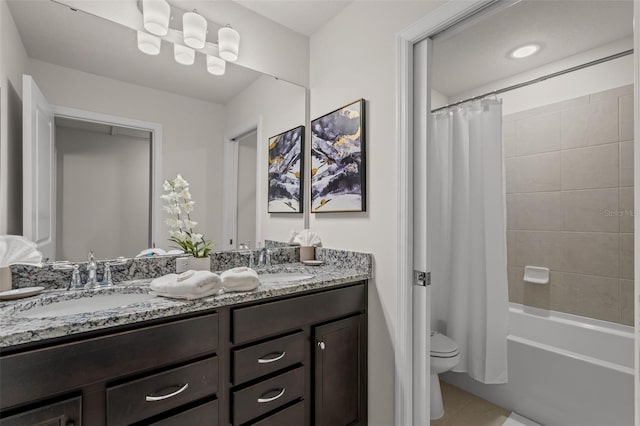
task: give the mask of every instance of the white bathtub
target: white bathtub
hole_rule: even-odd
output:
[[[509,383],[504,385],[484,385],[461,373],[447,373],[441,377],[446,381],[546,426],[560,425],[567,426],[633,426],[633,373],[634,333],[632,327],[573,315],[527,307],[514,303],[510,305],[508,347],[508,365]]]

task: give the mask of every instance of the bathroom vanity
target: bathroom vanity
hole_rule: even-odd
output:
[[[325,274],[317,273],[312,280],[266,287],[255,293],[239,293],[188,302],[154,298],[133,308],[134,312],[119,312],[112,327],[100,319],[87,319],[85,327],[79,324],[49,327],[43,340],[34,329],[30,339],[25,326],[12,325],[20,330],[19,343],[0,348],[1,426],[41,424],[52,425],[128,425],[132,424],[175,425],[309,425],[326,426],[366,424],[367,402],[367,275],[334,272]]]

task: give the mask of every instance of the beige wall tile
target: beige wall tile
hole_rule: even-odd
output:
[[[568,190],[601,188],[612,188],[618,186],[619,178],[619,159],[618,144],[608,144],[593,147],[581,148],[562,151],[562,190]]]
[[[634,140],[633,99],[633,95],[629,94],[619,98],[619,107],[620,111],[619,124],[619,140],[623,141],[630,140]]]
[[[618,138],[619,115],[618,114],[618,97],[609,97],[598,100],[592,99],[591,103],[566,110],[562,112],[562,149],[573,148],[617,142]]]
[[[619,275],[619,234],[615,233],[601,233],[563,232],[561,237],[562,245],[562,260],[560,268],[551,268],[566,272],[570,272],[584,274],[590,274],[617,278]]]
[[[551,284],[551,309],[608,321],[618,322],[620,317],[619,279],[590,275],[584,275],[568,273],[562,273],[558,281]]]
[[[589,97],[591,102],[596,102],[608,99],[617,98],[621,97],[625,95],[633,95],[633,84],[629,84],[615,88],[591,94]]]
[[[570,191],[562,191],[562,205],[563,227],[564,231],[607,232],[619,232],[618,201],[618,189],[614,188],[612,189],[601,189]],[[553,209],[555,205],[547,207]]]
[[[547,192],[560,190],[561,184],[560,151],[510,158],[505,160],[506,170],[506,185],[508,193],[525,192]]]
[[[630,280],[622,279],[620,282],[620,322],[624,324],[630,325],[634,325],[634,281]]]
[[[620,235],[620,277],[626,279],[634,279],[634,234],[628,234],[624,233]]]
[[[557,113],[535,116],[519,120],[515,122],[515,136],[516,154],[520,156],[560,150],[560,132],[561,115],[558,111]]]
[[[540,230],[549,231],[562,229],[562,198],[560,190],[555,192],[526,193],[518,194],[508,194],[506,199],[507,205],[507,225],[508,229],[524,230]],[[617,206],[617,190],[615,190],[616,194],[616,208]]]
[[[508,231],[507,243],[508,257],[508,262],[510,266],[535,266],[546,267],[552,270],[559,270],[562,265],[562,233],[553,231]]]
[[[629,233],[634,231],[634,217],[635,212],[634,203],[634,188],[620,188],[620,204],[619,208],[620,222],[620,232]]]
[[[590,103],[591,99],[591,95],[585,95],[580,97],[538,107],[510,114],[504,117],[510,121],[514,121],[536,116],[559,112],[582,105],[586,105]]]
[[[524,267],[509,266],[507,269],[508,275],[508,287],[509,301],[515,303],[523,304],[524,288],[524,284],[522,280],[524,271]]]
[[[634,186],[634,152],[633,141],[626,141],[620,143],[620,158],[619,162],[620,168],[620,186],[624,187],[627,186]]]
[[[503,154],[504,158],[508,158],[517,155],[516,142],[516,126],[515,121],[509,121],[503,120],[502,128],[503,148]]]

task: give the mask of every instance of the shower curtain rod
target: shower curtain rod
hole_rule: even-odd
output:
[[[486,93],[463,100],[438,108],[431,110],[431,113],[433,113],[453,107],[471,101],[482,99],[488,96],[497,95],[509,91],[527,86],[547,80],[547,79],[559,76],[575,71],[623,57],[634,53],[634,49],[631,49],[579,65],[549,74],[501,89]]]

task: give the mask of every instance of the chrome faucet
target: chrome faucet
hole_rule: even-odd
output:
[[[87,281],[84,288],[92,288],[96,286],[97,282],[97,262],[96,264],[94,253],[90,250],[88,257],[88,261],[86,269],[88,274]]]
[[[265,247],[266,248],[263,248],[259,249],[257,266],[261,266],[270,267],[271,265],[271,251]]]

